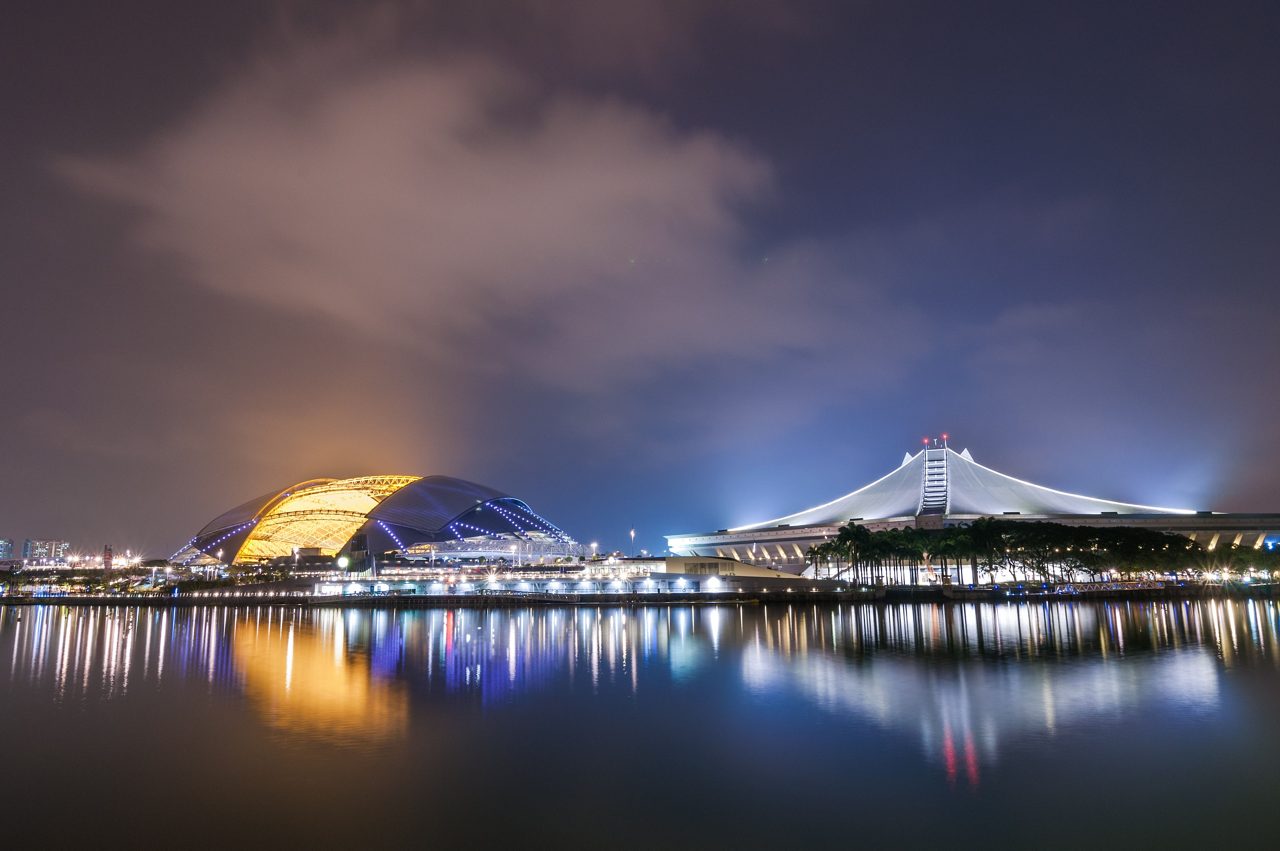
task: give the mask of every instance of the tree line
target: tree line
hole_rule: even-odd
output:
[[[1020,581],[1067,582],[1100,581],[1116,573],[1127,578],[1156,575],[1194,579],[1221,578],[1256,570],[1269,576],[1280,570],[1280,550],[1221,542],[1212,549],[1179,534],[1134,527],[1092,527],[982,517],[970,523],[931,531],[912,527],[873,532],[863,525],[845,524],[831,540],[810,547],[807,558],[819,574],[861,583],[919,583],[928,581],[993,582],[1001,575]]]

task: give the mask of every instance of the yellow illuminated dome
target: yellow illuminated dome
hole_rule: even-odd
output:
[[[378,476],[331,481],[286,493],[258,517],[257,523],[240,548],[235,559],[249,561],[291,555],[295,549],[317,549],[325,555],[336,554],[366,521],[370,512],[387,497],[421,477],[410,476]]]
[[[251,500],[220,515],[198,532],[175,559],[186,562],[213,559],[224,563],[261,562],[306,551],[332,557],[346,549],[408,554],[437,553],[466,557],[509,554],[512,544],[527,544],[521,551],[553,553],[558,549],[567,552],[577,545],[570,537],[518,499],[479,484],[445,476],[380,475],[341,479],[311,479]]]

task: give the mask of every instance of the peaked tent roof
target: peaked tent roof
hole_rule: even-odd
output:
[[[1099,499],[1048,488],[1005,475],[975,462],[967,449],[959,453],[948,448],[923,450],[905,457],[901,466],[884,477],[833,501],[784,517],[736,528],[734,532],[753,530],[782,524],[797,526],[842,524],[852,519],[875,520],[917,515],[921,511],[926,467],[930,462],[936,470],[939,461],[945,461],[947,514],[998,515],[1009,513],[1029,515],[1082,514],[1195,514],[1192,510],[1164,508]]]
[[[854,518],[870,520],[913,515],[917,513],[920,504],[925,457],[924,450],[905,459],[900,467],[883,477],[855,491],[830,502],[787,516],[730,530],[736,532],[783,524],[797,526],[842,523]]]
[[[974,461],[967,451],[958,454],[948,448],[949,514],[997,514],[1014,511],[1024,514],[1100,514],[1108,511],[1123,514],[1164,514],[1185,515],[1196,514],[1194,510],[1133,504],[1073,494],[1024,481],[993,470]]]

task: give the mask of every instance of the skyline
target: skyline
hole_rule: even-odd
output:
[[[358,15],[326,2],[262,7],[246,0],[193,9],[142,1],[66,12],[31,3],[7,12],[3,90],[16,130],[3,142],[0,255],[8,344],[0,388],[10,410],[0,421],[0,537],[55,537],[166,556],[226,505],[289,480],[380,473],[455,475],[527,497],[577,539],[660,551],[664,534],[743,525],[842,495],[928,435],[947,429],[985,464],[1051,487],[1131,502],[1223,511],[1280,512],[1280,489],[1264,452],[1280,435],[1280,403],[1267,385],[1280,353],[1272,315],[1280,182],[1280,59],[1272,48],[1280,18],[1267,4],[1135,4],[1118,9],[1031,9],[997,2],[963,10],[723,3],[594,5],[389,3]]]
[[[1204,514],[1206,510],[1183,507],[1158,507],[1121,503],[1112,503],[1104,499],[1069,493],[1023,481],[1015,478],[1009,480],[1029,487],[1050,492],[1066,498],[1116,505],[1123,505],[1129,508],[1143,509],[1152,514],[1166,514],[1186,516]],[[789,520],[847,500],[868,489],[869,485],[863,485],[849,492],[815,506],[772,519],[758,520],[724,531],[735,532],[770,528],[782,520]],[[589,546],[594,550],[599,548],[600,552],[621,552],[633,555],[640,554],[649,555],[652,550],[636,545],[636,531],[633,527],[625,533],[630,540],[630,546],[615,546],[607,544],[602,547],[597,539],[588,542],[587,538],[600,538],[591,534],[577,543],[583,546]],[[15,550],[23,549],[17,545],[25,540],[26,544],[43,543],[42,539],[19,535],[7,537],[0,536],[0,540],[6,540],[12,544]],[[67,541],[78,558],[86,558],[92,555],[95,546]],[[667,544],[672,537],[681,538],[688,537],[687,533],[665,533],[661,536]],[[904,457],[903,466],[923,455],[918,451],[914,454],[908,452]],[[1239,516],[1249,517],[1278,513],[1274,512],[1242,512]],[[941,446],[944,442],[942,438],[930,441],[926,438],[926,445]],[[393,476],[384,478],[417,480],[417,476]],[[137,550],[138,554],[147,557],[155,557],[159,554]],[[1213,514],[1231,516],[1235,513],[1212,510]],[[189,538],[181,549],[190,545],[196,538]],[[652,551],[659,554],[666,551],[664,546]],[[332,481],[327,479],[318,479],[305,483],[310,484],[316,481]],[[877,483],[890,476],[883,476],[871,484]],[[968,448],[963,451],[964,457],[968,458]],[[52,541],[61,540],[55,536]],[[109,542],[105,547],[112,548]],[[901,467],[893,472],[900,472]]]

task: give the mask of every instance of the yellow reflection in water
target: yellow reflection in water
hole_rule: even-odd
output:
[[[397,686],[371,678],[369,662],[363,655],[342,652],[341,620],[333,620],[328,628],[317,632],[302,624],[284,623],[258,626],[244,622],[236,631],[232,644],[237,666],[242,675],[246,695],[272,727],[292,734],[347,743],[362,743],[399,738],[407,731],[408,698]]]

